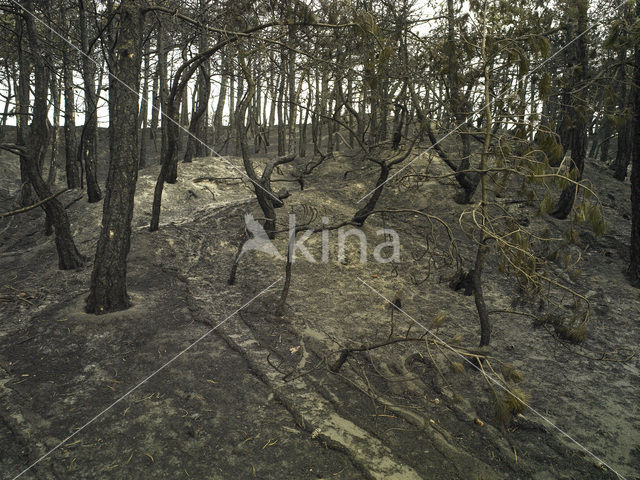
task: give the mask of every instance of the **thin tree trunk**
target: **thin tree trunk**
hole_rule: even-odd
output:
[[[633,137],[632,141],[633,145],[631,181],[631,204],[632,218],[630,250],[631,250],[629,270],[630,277],[632,284],[640,287],[640,45],[636,41],[634,55],[634,80],[632,88],[633,108]],[[640,0],[636,0],[636,16],[640,19]]]
[[[221,64],[221,81],[217,104],[213,120],[214,138],[214,143],[217,145],[222,139],[223,119],[225,102],[227,93],[228,75],[228,64],[227,57],[223,57]]]
[[[198,87],[197,104],[194,110],[189,127],[189,132],[197,138],[197,140],[190,135],[187,140],[187,144],[183,162],[191,162],[196,151],[199,138],[198,133],[202,131],[201,126],[202,121],[208,107],[210,91],[210,72],[207,64],[205,63],[200,68],[198,79]]]
[[[77,148],[75,114],[75,98],[73,78],[73,71],[71,65],[70,50],[66,44],[63,44],[63,64],[64,98],[64,118],[65,156],[65,166],[67,186],[70,188],[79,188],[81,185]]]
[[[306,155],[307,133],[307,126],[309,118],[311,107],[311,92],[309,92],[304,116],[301,122],[300,133],[300,137],[299,154],[303,159]]]
[[[89,203],[94,203],[102,200],[102,193],[97,178],[97,98],[95,80],[96,65],[90,57],[91,53],[89,45],[87,27],[88,21],[86,17],[85,0],[78,0],[79,8],[79,16],[78,21],[80,26],[81,46],[83,52],[82,59],[82,73],[84,85],[85,109],[84,115],[85,121],[79,147],[85,174],[88,198]]]
[[[287,100],[289,104],[288,119],[288,141],[287,152],[295,152],[295,132],[297,120],[297,104],[298,96],[296,93],[296,55],[294,51],[287,51],[288,67],[288,98]],[[290,27],[290,35],[293,40],[292,26]]]
[[[448,69],[449,106],[456,126],[460,129],[460,138],[462,147],[461,152],[461,159],[459,165],[456,170],[456,179],[463,189],[462,195],[455,199],[464,204],[469,203],[478,185],[478,180],[474,175],[464,172],[470,168],[470,157],[471,153],[466,114],[464,110],[465,101],[460,91],[458,54],[456,49],[455,26],[455,14],[453,4],[453,0],[447,0],[447,47]]]
[[[152,98],[151,118],[150,123],[150,138],[155,140],[155,137],[159,123],[159,114],[162,108],[160,99],[159,82],[160,71],[159,61],[154,72],[151,92]],[[159,48],[160,44],[159,39],[156,44]]]
[[[608,161],[608,157],[611,139],[612,123],[608,115],[604,115],[601,126],[601,138],[602,136],[600,151],[600,162],[605,165]]]
[[[51,140],[51,151],[47,184],[50,189],[54,186],[57,178],[58,161],[59,147],[58,134],[60,123],[61,88],[59,82],[54,78],[51,82],[51,95],[53,102],[53,122]]]
[[[620,181],[624,181],[627,176],[628,168],[631,158],[633,145],[632,144],[632,126],[630,122],[626,122],[618,128],[618,137],[616,158],[614,162],[614,172],[613,177]]]
[[[490,70],[486,47],[487,31],[487,6],[486,2],[483,17],[482,56],[484,67],[484,98],[485,136],[481,158],[480,173],[480,184],[481,192],[480,217],[483,228],[488,215],[487,211],[488,203],[488,193],[486,180],[489,150],[491,145],[492,123],[490,88]],[[472,278],[475,304],[479,317],[481,330],[480,347],[489,346],[491,337],[491,328],[488,310],[486,304],[483,291],[482,275],[488,248],[487,243],[489,239],[488,235],[482,230],[480,242],[477,248],[475,264]]]
[[[173,134],[175,125],[179,120],[178,115],[180,98],[174,99],[173,104],[169,106],[168,63],[168,50],[166,46],[166,33],[164,24],[161,20],[158,25],[158,58],[159,78],[160,100],[162,114],[160,119],[161,129],[161,158],[164,166],[166,158],[170,159],[166,168],[164,179],[167,183],[175,183],[177,179],[177,161],[174,161],[174,153],[177,148],[178,137],[179,133]]]
[[[286,132],[284,108],[284,93],[286,80],[286,76],[283,68],[280,73],[277,103],[277,113],[278,117],[277,134],[277,144],[278,148],[277,150],[278,156],[284,155],[286,150],[285,143]]]
[[[191,135],[188,136],[186,148],[184,156],[184,162],[191,162],[194,155],[205,150],[203,145],[204,141],[201,137],[204,131],[203,124],[208,108],[211,88],[210,73],[210,61],[206,60],[199,68],[197,80],[197,101],[195,102],[191,119],[188,130]],[[208,48],[208,38],[206,32],[203,31],[200,35],[199,40],[199,53],[205,52]],[[200,7],[204,9],[205,4],[201,1]]]
[[[27,142],[30,98],[30,87],[31,65],[26,53],[28,49],[25,38],[26,34],[24,24],[21,16],[17,15],[15,21],[16,25],[17,45],[17,54],[19,67],[18,78],[18,82],[16,90],[17,115],[16,142],[18,146],[26,146]],[[19,199],[20,206],[27,206],[36,202],[36,195],[33,189],[28,170],[28,164],[29,160],[28,155],[20,154],[20,169],[21,185]]]
[[[144,47],[144,68],[142,94],[142,100],[140,104],[139,121],[138,126],[141,127],[139,136],[140,146],[138,169],[146,167],[147,161],[147,157],[146,153],[147,147],[145,133],[148,123],[148,113],[149,81],[150,59],[150,45],[148,40]]]
[[[5,58],[5,67],[7,82],[6,81],[7,91],[7,95],[4,104],[4,110],[2,114],[2,119],[0,122],[0,142],[2,142],[4,138],[5,130],[6,123],[9,115],[9,109],[11,104],[11,100],[13,96],[11,85],[13,83],[9,80],[12,76],[9,65],[9,60]]]

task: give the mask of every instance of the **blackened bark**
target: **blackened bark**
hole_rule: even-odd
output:
[[[81,47],[83,52],[82,59],[82,74],[84,86],[85,106],[85,123],[82,132],[79,150],[79,156],[82,160],[84,168],[87,187],[88,201],[94,203],[102,200],[102,193],[97,180],[97,100],[95,80],[96,65],[90,57],[90,50],[88,38],[85,0],[78,0],[79,8],[79,16],[78,20],[80,25]]]
[[[286,79],[285,71],[282,71],[280,76],[279,85],[279,90],[277,104],[278,102],[277,111],[278,119],[277,132],[277,136],[278,156],[284,156],[286,149],[285,143],[286,139],[286,133],[284,113],[285,108],[284,103],[285,100],[284,95]],[[285,60],[281,60],[283,66],[285,64]]]
[[[461,92],[459,73],[458,53],[456,49],[455,27],[455,14],[453,4],[453,0],[447,0],[447,37],[448,71],[449,100],[451,112],[457,127],[461,129],[460,136],[462,146],[460,163],[458,167],[454,169],[456,173],[455,177],[457,181],[463,189],[462,195],[456,197],[457,202],[465,204],[470,202],[478,185],[478,177],[468,172],[470,165],[471,151],[466,114],[465,109],[466,102]]]
[[[275,196],[271,191],[270,180],[271,174],[277,163],[292,161],[294,157],[287,160],[283,157],[281,161],[276,159],[266,166],[261,179],[259,178],[253,167],[250,157],[246,136],[245,118],[248,107],[256,92],[255,83],[247,66],[244,57],[240,57],[240,61],[241,69],[247,81],[247,92],[243,99],[238,103],[238,109],[235,113],[234,117],[235,121],[235,129],[237,137],[237,142],[240,147],[244,167],[248,177],[250,178],[254,186],[254,190],[257,200],[265,218],[263,228],[271,240],[275,237],[276,223],[276,215],[274,202]],[[283,205],[279,202],[278,206]]]
[[[608,156],[611,137],[612,122],[608,116],[604,114],[601,127],[602,135],[600,155],[600,161],[602,164],[606,164],[608,160]]]
[[[11,88],[12,82],[8,80],[6,83],[7,93],[4,104],[4,108],[0,122],[0,142],[2,142],[4,138],[5,130],[6,123],[9,116],[9,110],[13,94]],[[5,59],[5,71],[7,80],[16,76],[12,74],[13,66],[10,67],[10,63],[9,59]]]
[[[615,179],[623,182],[626,177],[629,164],[631,160],[631,134],[631,122],[625,121],[617,123],[617,132],[618,136],[616,158],[613,165]],[[620,64],[618,72],[617,86],[619,105],[619,113],[625,116],[628,111],[627,108],[630,107],[631,100],[628,96],[628,81],[626,65],[627,59],[627,48],[622,48],[619,58]]]
[[[86,303],[87,312],[98,314],[125,309],[130,305],[126,285],[127,256],[129,252],[135,190],[137,178],[138,148],[138,98],[128,88],[138,91],[140,82],[142,23],[143,16],[138,0],[123,0],[118,9],[118,33],[116,37],[114,74],[120,81],[111,80],[110,89],[113,89],[113,106],[110,121],[113,137],[119,139],[111,143],[110,162],[103,211],[102,227],[98,243],[91,280],[90,293]]]
[[[159,121],[159,114],[161,110],[160,94],[159,87],[159,75],[160,71],[158,63],[153,76],[151,92],[152,98],[151,116],[150,125],[150,139],[155,140],[156,131],[158,127]]]
[[[31,15],[25,15],[26,30],[28,34],[33,63],[34,85],[33,121],[32,121],[25,159],[25,166],[30,182],[41,201],[52,196],[51,193],[41,174],[41,167],[47,149],[49,134],[47,119],[48,103],[48,71],[44,63],[44,58],[40,51],[35,22]],[[53,198],[42,205],[47,217],[47,221],[54,227],[55,235],[55,242],[58,255],[60,269],[73,269],[82,266],[84,260],[76,248],[71,234],[69,220],[63,207],[57,199]],[[32,0],[27,0],[24,7],[29,11],[33,11],[33,4]]]
[[[179,115],[183,89],[176,89],[173,85],[171,94],[168,89],[167,64],[167,50],[164,46],[165,36],[163,27],[159,38],[162,39],[162,54],[159,58],[160,65],[160,81],[161,101],[163,108],[163,113],[161,121],[162,129],[162,165],[161,174],[163,179],[161,183],[175,184],[177,180],[177,154],[179,138]],[[154,201],[154,209],[157,208]],[[160,24],[162,28],[162,21]]]
[[[71,60],[69,48],[64,43],[63,50],[63,73],[64,95],[64,121],[65,157],[65,167],[67,186],[70,188],[79,188],[81,184],[80,174],[77,159],[77,148],[75,116],[75,100],[73,80],[73,74],[71,66]]]
[[[219,88],[218,101],[213,120],[214,140],[214,144],[217,145],[222,139],[222,127],[224,107],[227,94],[228,74],[228,66],[229,60],[225,55],[221,61],[221,83]]]
[[[16,143],[20,146],[26,146],[27,142],[30,98],[30,87],[31,65],[26,53],[27,49],[23,20],[20,15],[16,15],[17,52],[19,68],[18,83],[16,90],[17,113]],[[35,194],[29,177],[27,164],[29,160],[27,154],[20,154],[20,163],[21,183],[19,203],[22,206],[27,206],[35,203]]]
[[[144,48],[144,76],[142,92],[142,99],[140,103],[140,107],[138,125],[141,129],[139,135],[140,149],[138,165],[138,169],[146,167],[146,138],[145,133],[148,123],[148,112],[149,108],[148,103],[149,89],[150,51],[150,43],[147,41]]]
[[[486,243],[481,243],[478,247],[476,256],[475,267],[473,271],[472,281],[474,294],[474,299],[479,317],[481,330],[480,347],[487,346],[490,344],[491,336],[491,325],[489,319],[489,315],[483,293],[482,276],[483,267],[485,262],[487,247]]]
[[[575,130],[571,136],[571,160],[572,170],[577,169],[578,173],[578,180],[581,178],[584,167],[584,161],[586,154],[586,131],[582,130],[583,131]],[[551,215],[556,218],[563,219],[567,218],[573,207],[577,191],[577,186],[574,182],[570,185],[564,188],[556,206]],[[580,128],[580,124],[584,127],[583,123],[576,119],[576,128]]]
[[[359,226],[362,226],[375,207],[383,190],[383,186],[387,180],[390,172],[390,168],[386,163],[382,162],[380,164],[380,170],[375,189],[371,194],[366,204],[359,210],[355,213],[352,219],[352,222]]]
[[[583,88],[588,75],[588,52],[586,35],[580,35],[587,29],[587,14],[588,4],[587,0],[580,0],[576,2],[577,24],[577,39],[574,43],[568,67],[571,72],[571,84],[575,90],[571,92],[570,103],[572,111],[571,122],[568,126],[569,146],[571,150],[571,170],[577,170],[578,174],[576,180],[581,180],[586,153],[587,132],[586,123],[586,113],[584,105],[588,103],[584,96],[587,89]],[[563,190],[556,206],[551,215],[560,219],[566,219],[573,207],[577,192],[577,187],[576,183],[572,183]],[[573,38],[572,28],[568,29],[569,38]]]
[[[161,169],[154,190],[154,198],[152,208],[152,214],[149,231],[158,231],[161,207],[162,195],[165,182],[174,184],[177,180],[177,153],[176,151],[179,133],[178,126],[178,113],[175,103],[168,102],[167,109],[167,113],[163,118],[163,124],[166,124],[166,150],[163,156]]]
[[[57,179],[59,145],[58,135],[60,118],[61,88],[59,80],[52,78],[50,89],[53,106],[53,125],[51,137],[51,152],[47,182],[50,189],[54,186]]]
[[[208,62],[205,62],[200,68],[198,80],[198,84],[197,105],[195,110],[192,115],[188,130],[191,135],[188,136],[184,158],[184,162],[191,162],[197,150],[197,144],[199,139],[198,134],[202,131],[201,126],[204,115],[207,110],[211,88],[209,74]],[[202,50],[206,49],[206,45]]]
[[[631,185],[631,202],[632,218],[631,241],[631,251],[629,271],[632,284],[640,287],[640,46],[636,42],[635,49],[634,84],[632,85],[634,114],[633,121],[633,145],[632,162]],[[640,18],[640,0],[636,0],[636,13],[638,18]]]
[[[624,181],[627,175],[628,167],[631,160],[632,148],[632,130],[630,122],[623,122],[625,123],[618,128],[618,137],[616,158],[614,162],[614,168],[615,168],[613,177],[620,181]]]

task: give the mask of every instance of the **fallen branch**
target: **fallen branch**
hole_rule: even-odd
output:
[[[208,182],[212,182],[226,180],[242,180],[242,178],[240,177],[221,177],[205,176],[201,176],[203,177],[198,177],[193,180],[193,183],[199,183],[207,181]]]
[[[26,150],[24,146],[13,144],[0,144],[0,150],[4,150],[14,154],[17,155],[22,155],[24,154]]]
[[[50,195],[50,196],[31,205],[23,208],[11,211],[0,214],[0,219],[12,216],[26,212],[36,208],[49,201],[69,190],[70,189],[66,188],[54,194]]]

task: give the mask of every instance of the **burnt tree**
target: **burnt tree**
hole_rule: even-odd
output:
[[[97,314],[121,310],[130,307],[126,284],[127,256],[129,252],[135,188],[137,179],[138,149],[138,98],[131,90],[138,92],[140,81],[142,49],[141,43],[143,22],[143,13],[137,0],[124,0],[118,8],[116,43],[114,47],[115,59],[114,74],[111,78],[110,87],[113,91],[113,104],[111,112],[110,127],[114,140],[110,146],[110,160],[103,210],[102,227],[98,243],[91,280],[90,293],[86,303],[87,312]]]
[[[48,92],[49,72],[45,64],[45,57],[41,50],[34,18],[28,13],[23,16],[31,54],[22,56],[23,63],[30,57],[33,70],[34,84],[33,119],[31,125],[29,137],[25,147],[24,166],[30,182],[40,200],[51,199],[41,204],[47,215],[47,222],[54,227],[55,235],[55,242],[58,255],[60,269],[73,269],[82,266],[84,259],[75,246],[71,232],[69,221],[65,209],[57,199],[53,198],[48,186],[42,177],[41,168],[47,149],[49,137],[49,132],[47,116],[48,108]],[[23,3],[27,12],[33,12],[34,3],[30,0]],[[22,63],[19,68],[29,70],[29,66]]]
[[[85,0],[78,0],[78,9],[82,55],[82,74],[84,86],[85,112],[84,111],[85,121],[82,131],[79,148],[78,157],[84,166],[88,198],[89,203],[99,202],[102,198],[102,192],[97,180],[97,108],[96,75],[96,64],[90,56],[91,52],[87,29],[88,22],[86,15]]]
[[[584,33],[587,28],[587,18],[588,0],[578,0],[572,8],[575,13],[575,19],[571,19],[567,31],[567,38],[576,38],[569,53],[568,71],[571,72],[570,83],[573,89],[570,98],[570,107],[572,114],[567,134],[569,138],[568,144],[571,151],[571,170],[575,172],[575,180],[581,180],[586,153],[587,134],[585,105],[587,104],[584,85],[588,76],[588,52],[587,37]],[[551,215],[560,219],[566,219],[573,207],[577,193],[577,184],[573,182],[563,190],[556,206]],[[572,23],[576,25],[575,30]]]
[[[637,286],[640,286],[640,41],[636,39],[635,48],[634,82],[632,86],[633,96],[633,136],[632,143],[633,147],[632,158],[631,191],[632,218],[631,245],[631,251],[629,271],[632,283]],[[640,0],[636,0],[636,13],[638,18],[640,18]]]

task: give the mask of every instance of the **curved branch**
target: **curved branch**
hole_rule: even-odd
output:
[[[69,190],[68,188],[65,188],[31,205],[15,210],[7,212],[0,214],[0,219],[24,213],[31,210],[36,208]]]

